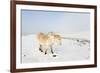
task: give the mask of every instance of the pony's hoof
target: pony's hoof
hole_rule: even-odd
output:
[[[58,55],[53,55],[53,57],[56,57]]]
[[[45,55],[47,54],[46,52]]]

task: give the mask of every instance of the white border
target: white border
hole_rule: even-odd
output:
[[[94,64],[94,9],[90,9],[80,8],[75,8],[61,7],[57,7],[43,6],[39,6],[31,5],[33,6],[29,5],[31,6],[27,5],[16,5],[16,67],[17,69],[28,68],[32,68],[45,67],[60,66],[69,66],[73,65],[71,66],[76,65],[83,65],[90,64]],[[21,61],[20,58],[21,60],[20,51],[21,41],[20,43],[21,37],[19,36],[21,36],[20,32],[21,32],[20,26],[22,25],[20,23],[21,19],[21,15],[20,17],[21,9],[34,10],[43,10],[58,11],[64,11],[79,12],[90,12],[90,17],[91,31],[91,38],[90,43],[91,41],[90,47],[92,47],[90,51],[90,60],[78,61],[73,61],[75,62],[71,61],[69,62],[70,61],[66,62],[58,62],[54,63],[56,62],[48,63],[35,63],[21,64],[20,61]]]

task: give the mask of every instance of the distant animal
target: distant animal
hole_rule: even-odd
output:
[[[85,45],[90,43],[89,42],[88,40],[87,40],[77,40],[79,46]]]
[[[50,32],[47,34],[41,32],[37,34],[37,39],[39,43],[39,50],[42,52],[44,52],[44,54],[47,54],[48,49],[50,49],[52,54],[54,53],[53,49],[53,45],[61,45],[61,36],[57,34],[52,32],[53,33]]]

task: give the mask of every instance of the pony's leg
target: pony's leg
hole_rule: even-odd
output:
[[[52,46],[53,45],[50,46],[51,50],[52,55],[54,52]]]
[[[45,54],[46,56],[47,52],[48,49],[45,50]]]
[[[43,52],[41,43],[39,49],[42,53]]]

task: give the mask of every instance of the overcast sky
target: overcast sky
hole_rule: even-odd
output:
[[[83,12],[79,13],[81,12],[73,12],[57,11],[48,11],[32,10],[21,10],[21,14],[22,22],[21,21],[22,25],[22,34],[28,34],[32,33],[30,34],[35,34],[39,32],[52,32],[50,31],[55,32],[64,33],[64,34],[68,33],[83,32],[89,32],[90,30],[90,13],[85,13],[87,12],[81,13]]]

